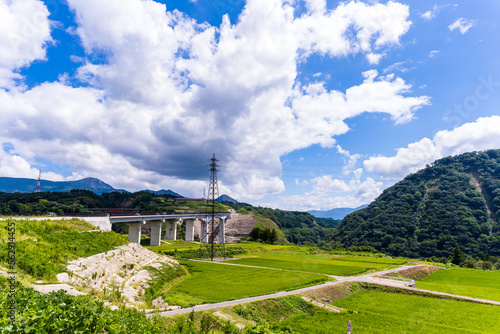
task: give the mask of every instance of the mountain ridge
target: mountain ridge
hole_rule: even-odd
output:
[[[41,180],[41,187],[42,191],[57,191],[68,192],[73,189],[83,189],[90,190],[98,194],[110,192],[122,192],[127,191],[122,189],[116,189],[101,180],[95,178],[90,177],[79,180],[71,181],[57,181]],[[37,180],[35,179],[22,178],[0,177],[0,192],[12,193],[13,192],[19,192],[24,193],[35,192],[37,184]]]

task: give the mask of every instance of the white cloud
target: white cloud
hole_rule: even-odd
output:
[[[335,208],[341,208],[345,207],[354,208],[372,201],[382,192],[383,182],[377,182],[371,178],[367,178],[362,182],[358,179],[353,179],[348,182],[342,180],[334,179],[330,174],[311,180],[313,185],[313,190],[303,195],[289,196],[279,196],[275,205],[283,209],[309,211],[310,210],[329,210]]]
[[[462,18],[458,18],[458,19],[448,26],[448,27],[450,31],[454,31],[455,29],[459,29],[461,33],[462,34],[463,34],[467,33],[469,29],[475,25],[475,21],[473,20]]]
[[[46,56],[45,46],[52,41],[50,34],[49,12],[41,1],[35,0],[0,0],[0,88],[13,88],[13,81],[22,77],[15,71],[21,68],[27,66],[36,60],[43,60]]]
[[[433,50],[435,51],[431,51],[429,54],[429,58],[430,56],[431,58],[440,53],[441,52],[437,50]]]
[[[293,5],[276,0],[249,0],[235,25],[225,16],[219,28],[199,23],[177,11],[167,11],[166,6],[153,1],[127,0],[67,0],[79,23],[76,30],[87,55],[76,75],[90,87],[73,88],[67,84],[68,78],[61,75],[60,82],[46,83],[26,91],[0,92],[1,112],[5,126],[0,134],[0,140],[12,142],[21,156],[31,163],[39,157],[70,166],[75,172],[74,176],[96,176],[115,186],[130,189],[169,187],[187,195],[200,194],[207,177],[206,160],[215,151],[222,165],[220,189],[240,199],[253,199],[284,191],[280,157],[289,152],[316,144],[330,147],[336,143],[334,137],[350,130],[344,120],[367,112],[388,113],[396,124],[409,122],[419,108],[429,103],[427,96],[411,97],[411,86],[397,76],[380,77],[377,71],[363,72],[363,82],[342,92],[326,89],[323,81],[304,85],[298,80],[297,66],[315,52],[329,58],[356,54],[383,54],[385,49],[397,44],[410,27],[408,6],[392,2],[370,5],[357,1],[343,3],[333,10],[327,10],[324,1],[308,1],[309,12],[295,18]],[[106,55],[105,61],[91,62],[95,54]],[[47,40],[47,32],[39,43]]]
[[[379,156],[370,158],[364,161],[364,166],[367,172],[374,172],[382,176],[383,179],[390,180],[399,180],[411,173],[415,172],[438,159],[451,155],[455,155],[467,152],[491,149],[497,149],[500,142],[500,116],[492,116],[490,117],[480,118],[475,122],[465,124],[450,131],[446,130],[437,132],[433,139],[425,138],[417,142],[409,144],[406,148],[399,148],[396,155],[392,157]]]
[[[333,179],[331,175],[326,175],[324,176],[315,178],[311,180],[313,187],[311,194],[320,194],[322,195],[330,193],[339,193],[351,191],[351,186],[347,184],[344,180]]]
[[[442,7],[438,6],[439,5],[434,5],[434,7],[430,10],[421,15],[421,17],[425,20],[431,20],[435,18]]]
[[[377,3],[370,5],[357,1],[351,1],[347,3],[342,3],[335,9],[329,12],[312,12],[296,20],[295,26],[300,37],[302,49],[307,52],[317,52],[334,56],[342,56],[352,53],[364,52],[371,53],[374,48],[378,49],[384,46],[399,44],[399,38],[407,32],[412,22],[408,20],[409,14],[408,6],[390,1],[386,4]],[[347,38],[352,34],[347,29],[354,28],[353,38]]]
[[[326,0],[306,0],[306,6],[309,10],[310,12],[315,13],[324,13],[326,10]]]
[[[345,165],[343,169],[343,174],[346,175],[351,174],[349,173],[353,172],[353,168],[355,167],[358,160],[362,156],[359,154],[350,154],[350,152],[346,150],[343,150],[340,145],[337,145],[337,151],[342,155],[348,159],[346,160],[345,161]],[[355,175],[360,174],[359,170],[355,170],[357,171],[354,171]]]
[[[440,11],[446,8],[451,6],[455,7],[458,5],[456,4],[447,4],[443,5],[434,5],[432,9],[422,14],[421,15],[422,18],[427,21],[431,20],[435,18],[436,18]]]
[[[374,65],[380,64],[379,63],[383,56],[383,54],[370,53],[366,55],[367,61],[368,59],[369,64]]]

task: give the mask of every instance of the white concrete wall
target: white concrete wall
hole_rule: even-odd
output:
[[[104,216],[102,217],[75,217],[83,220],[102,230],[103,231],[111,231],[111,224],[109,218],[109,216]]]
[[[33,220],[69,220],[74,218],[78,219],[83,220],[96,227],[103,231],[111,231],[111,224],[108,216],[96,217],[76,217],[66,216],[62,217],[54,216],[49,216],[45,217],[16,217],[12,219]]]

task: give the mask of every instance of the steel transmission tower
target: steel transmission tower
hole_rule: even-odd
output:
[[[40,187],[41,179],[41,170],[39,170],[39,176],[37,180],[37,186],[35,192],[40,192],[41,190],[41,185]]]
[[[221,227],[222,223],[220,220],[217,231],[216,226],[216,214],[220,213],[221,209],[220,207],[221,203],[217,201],[219,197],[217,174],[219,165],[214,153],[211,159],[210,170],[211,173],[208,193],[206,203],[206,222],[211,221],[206,231],[202,227],[201,236],[201,246],[200,250],[201,252],[200,257],[209,257],[212,261],[217,256],[225,259],[225,250],[224,243],[218,243],[216,239]],[[204,243],[204,239],[209,242]]]

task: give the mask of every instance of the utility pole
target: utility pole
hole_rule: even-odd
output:
[[[216,158],[214,153],[211,159],[210,168],[210,179],[209,186],[206,203],[206,212],[207,220],[211,220],[210,230],[208,238],[208,245],[203,246],[203,241],[202,246],[201,254],[206,254],[204,250],[208,251],[211,260],[213,261],[214,258],[217,253],[219,253],[223,259],[225,256],[225,249],[224,244],[216,244],[216,237],[215,224],[216,214],[220,212],[220,202],[217,206],[217,200],[219,196],[218,184],[217,175],[219,165],[217,164],[218,160]],[[219,224],[219,231],[220,233],[222,221]],[[205,233],[202,230],[201,234]],[[203,240],[203,237],[200,239]]]

